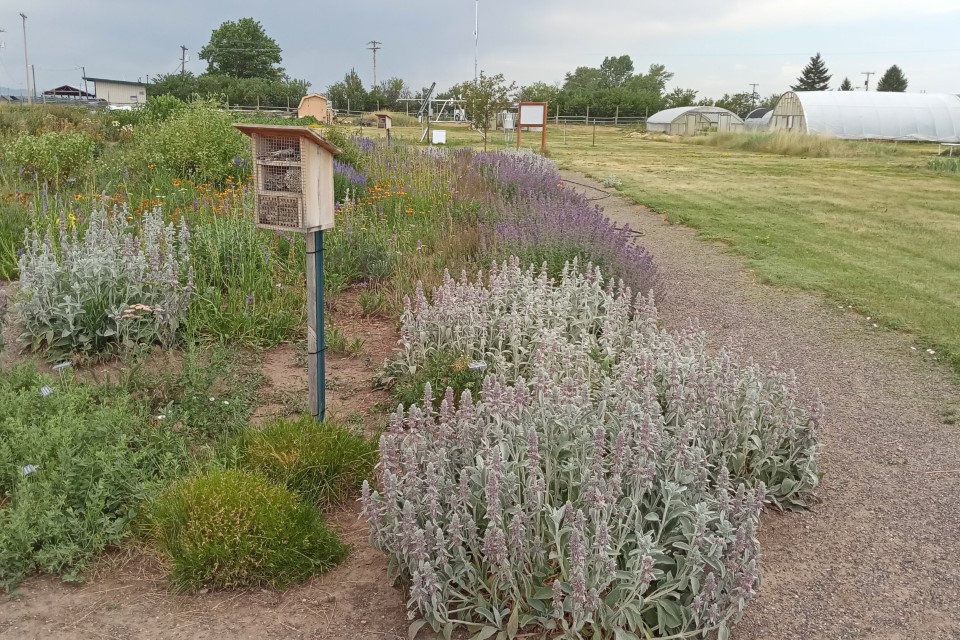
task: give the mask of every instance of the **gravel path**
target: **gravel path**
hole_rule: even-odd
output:
[[[865,319],[817,296],[760,284],[741,259],[718,246],[698,240],[694,230],[664,223],[662,217],[617,195],[600,201],[609,217],[645,232],[641,241],[649,249],[666,279],[667,297],[660,306],[663,320],[676,328],[695,318],[716,344],[738,338],[748,353],[764,363],[778,358],[782,368],[794,368],[805,394],[819,390],[827,411],[822,433],[826,476],[820,492],[823,501],[805,514],[767,514],[762,527],[763,580],[759,596],[751,603],[733,635],[735,640],[864,638],[909,639],[960,638],[960,425],[949,425],[946,412],[958,410],[960,390],[951,375],[909,337],[875,328]],[[599,188],[600,184],[575,172],[564,172],[564,178]]]

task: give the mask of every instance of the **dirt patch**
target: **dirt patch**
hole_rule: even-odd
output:
[[[218,592],[180,596],[169,591],[159,567],[146,556],[136,554],[127,558],[105,558],[96,578],[80,586],[69,586],[50,576],[29,579],[0,605],[0,638],[31,640],[97,638],[124,640],[161,638],[174,640],[199,639],[211,640],[279,638],[300,639],[371,639],[400,638],[406,635],[405,599],[401,590],[392,586],[386,575],[386,558],[367,544],[367,525],[357,520],[357,510],[350,508],[334,515],[330,520],[353,549],[347,561],[332,571],[281,593],[269,590]],[[109,567],[112,562],[122,566]]]
[[[337,297],[336,306],[332,313],[333,323],[346,337],[348,341],[360,340],[360,348],[355,352],[339,352],[328,349],[326,362],[327,372],[327,416],[345,425],[362,427],[368,435],[377,435],[384,425],[387,412],[393,408],[389,393],[373,388],[374,375],[396,346],[397,334],[394,321],[380,316],[367,317],[361,314],[353,292],[346,292]],[[263,354],[263,372],[265,383],[261,390],[261,402],[251,421],[258,424],[278,416],[306,413],[308,379],[305,344],[277,346]]]

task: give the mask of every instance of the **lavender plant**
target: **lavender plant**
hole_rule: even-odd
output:
[[[488,242],[502,254],[519,256],[525,264],[546,262],[552,275],[557,275],[568,260],[578,257],[583,262],[591,261],[622,279],[636,291],[646,294],[653,290],[660,295],[661,282],[651,255],[637,241],[636,235],[628,225],[619,228],[603,214],[603,209],[589,200],[583,193],[565,186],[555,164],[541,156],[528,153],[501,153],[477,154],[476,163],[480,173],[497,187],[507,205],[496,212],[488,232]]]
[[[158,343],[169,347],[180,335],[193,287],[188,247],[190,235],[187,225],[164,224],[160,209],[145,213],[139,226],[133,223],[125,208],[112,215],[103,210],[94,211],[81,238],[74,225],[69,231],[62,219],[57,237],[49,230],[42,236],[35,230],[27,234],[23,254],[19,261],[20,276],[16,306],[24,330],[22,338],[34,349],[47,348],[55,357],[74,352],[98,354],[120,347]]]
[[[763,370],[728,348],[712,354],[699,330],[671,333],[659,328],[653,300],[603,278],[598,269],[568,265],[558,283],[531,269],[522,270],[515,259],[472,281],[447,279],[428,302],[421,290],[402,316],[401,350],[386,368],[403,376],[437,349],[457,350],[485,363],[488,372],[478,401],[466,391],[457,405],[449,389],[436,410],[429,385],[422,406],[398,409],[381,441],[379,490],[364,489],[363,512],[371,524],[371,543],[389,554],[392,572],[410,585],[410,615],[447,635],[457,628],[514,636],[521,627],[536,627],[569,637],[690,637],[715,630],[722,638],[758,588],[759,544],[755,536],[763,503],[792,509],[807,505],[818,482],[816,429],[820,410],[802,407],[792,375]]]

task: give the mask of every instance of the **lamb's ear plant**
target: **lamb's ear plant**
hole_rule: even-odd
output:
[[[659,327],[652,300],[604,279],[596,268],[568,265],[558,283],[513,261],[492,267],[489,277],[447,279],[429,301],[421,290],[403,314],[400,351],[386,367],[400,377],[414,373],[437,351],[456,351],[488,365],[479,398],[466,390],[458,400],[449,388],[436,408],[433,388],[425,384],[422,404],[398,409],[381,439],[378,488],[364,487],[362,512],[371,524],[371,543],[388,554],[392,574],[410,586],[408,608],[416,630],[425,624],[449,637],[457,628],[489,637],[498,632],[514,638],[520,629],[547,630],[549,637],[699,637],[712,631],[725,638],[759,585],[759,516],[764,503],[787,509],[809,505],[818,482],[816,428],[820,408],[804,409],[792,375],[763,370],[731,349],[708,350],[704,334],[694,329],[672,333]]]
[[[59,227],[41,234],[36,230],[27,233],[19,263],[20,276],[16,305],[23,329],[22,339],[34,350],[47,349],[54,358],[77,352],[87,355],[95,355],[137,345],[158,343],[165,347],[171,346],[181,334],[193,287],[189,253],[189,231],[185,221],[178,226],[164,223],[160,209],[145,213],[140,223],[135,225],[125,207],[110,213],[102,209],[93,211],[83,235],[79,235],[76,226],[61,219]]]

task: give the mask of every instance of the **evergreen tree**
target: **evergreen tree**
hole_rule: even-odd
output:
[[[853,91],[854,88],[849,78],[845,77],[840,87],[839,91]]]
[[[903,72],[896,64],[887,69],[877,84],[877,91],[894,92],[905,92],[908,86],[908,81]]]
[[[795,91],[825,91],[829,89],[829,83],[831,76],[819,52],[818,52],[803,69],[797,84],[790,87]]]

